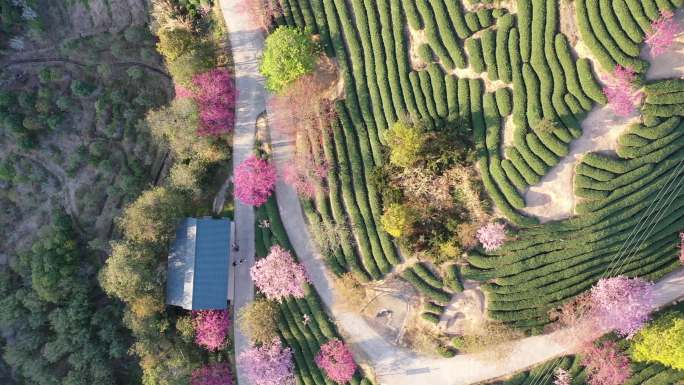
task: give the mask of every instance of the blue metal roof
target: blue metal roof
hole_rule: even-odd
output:
[[[179,306],[189,310],[225,309],[227,305],[227,298],[230,243],[230,221],[226,219],[205,219],[185,218],[177,229],[175,239],[171,246],[168,262],[167,287],[167,304]]]

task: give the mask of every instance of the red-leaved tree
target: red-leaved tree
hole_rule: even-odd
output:
[[[244,203],[249,205],[260,206],[266,202],[274,190],[277,176],[275,167],[269,162],[254,155],[251,155],[236,168],[234,178],[234,194],[237,199]]]
[[[493,251],[497,249],[502,246],[506,239],[505,225],[501,223],[489,223],[479,229],[476,234],[478,239],[486,251]]]
[[[223,362],[208,365],[201,368],[195,369],[192,373],[190,383],[192,385],[233,385],[232,376],[230,367],[227,363]]]
[[[239,10],[247,12],[252,23],[265,31],[269,30],[277,18],[282,14],[282,10],[278,1],[279,0],[242,0]]]
[[[651,30],[647,32],[645,41],[648,46],[653,57],[659,56],[668,50],[672,46],[679,31],[679,26],[673,16],[672,12],[665,10],[661,12],[661,16],[651,24]]]
[[[343,384],[351,380],[357,368],[351,352],[345,343],[339,340],[330,340],[321,346],[319,353],[315,356],[315,362],[326,374],[329,378],[339,384]]]
[[[639,104],[642,97],[641,93],[634,90],[634,82],[636,78],[636,74],[632,68],[616,65],[611,78],[607,82],[603,89],[609,104],[617,115],[622,116],[628,116],[635,112],[637,104]]]
[[[234,124],[234,115],[235,101],[237,92],[235,88],[233,80],[228,70],[219,68],[215,68],[206,72],[194,76],[193,80],[193,84],[195,88],[194,98],[198,105],[200,121],[200,126],[198,133],[202,135],[218,136],[232,131]]]
[[[622,385],[631,375],[631,368],[629,360],[618,348],[614,341],[607,341],[597,344],[590,344],[582,351],[582,365],[586,368],[588,375],[588,383],[591,385]]]
[[[281,302],[283,298],[290,296],[297,298],[303,298],[305,294],[306,285],[309,281],[305,269],[301,264],[297,263],[290,252],[275,244],[271,249],[267,257],[259,260],[255,264],[250,270],[250,274],[258,289],[269,299]]]
[[[259,347],[252,347],[247,350],[242,352],[238,357],[238,364],[242,367],[247,378],[252,385],[295,385],[295,380],[293,372],[294,364],[293,366],[292,352],[290,348],[283,348],[280,340],[276,338],[269,344],[265,344]]]
[[[230,318],[227,310],[200,310],[198,311],[193,311],[193,324],[195,332],[195,342],[199,345],[210,351],[215,351],[224,347],[225,345],[230,325]]]

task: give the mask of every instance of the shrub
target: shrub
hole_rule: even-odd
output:
[[[291,253],[277,245],[273,245],[268,256],[256,262],[254,266],[250,269],[250,274],[257,288],[269,299],[281,302],[285,297],[292,296],[296,298],[304,298],[306,285],[309,281],[305,269],[301,264],[297,263]]]
[[[274,303],[264,299],[256,299],[240,309],[238,316],[238,324],[242,332],[252,341],[259,344],[267,344],[278,336],[277,331],[277,326],[279,314],[279,307]]]
[[[498,88],[495,93],[496,98],[496,102],[500,116],[505,117],[511,114],[512,110],[512,98],[510,90],[507,88]]]
[[[281,26],[271,33],[265,41],[264,54],[260,66],[260,71],[266,78],[266,88],[270,91],[277,93],[282,91],[291,83],[300,77],[314,71],[316,49],[314,44],[309,35],[296,28]]]
[[[589,60],[585,58],[579,58],[576,63],[579,79],[582,89],[587,96],[600,104],[606,104],[607,100],[601,89],[595,79]]]
[[[244,203],[249,205],[260,206],[265,203],[273,192],[276,180],[276,171],[274,166],[265,160],[252,155],[237,167],[234,177],[235,189],[235,197]]]
[[[274,339],[270,344],[266,344],[259,347],[252,347],[240,353],[237,360],[239,365],[243,370],[250,383],[256,385],[293,385],[296,383],[294,375],[294,369],[292,349],[287,347],[283,349],[280,340]]]
[[[473,33],[478,31],[482,28],[480,28],[479,20],[476,13],[472,12],[467,12],[464,17],[466,25],[470,30]]]
[[[492,29],[488,29],[483,31],[481,37],[481,43],[482,47],[483,59],[486,65],[489,80],[499,80],[498,71],[496,57],[496,37],[495,33]]]
[[[451,298],[449,294],[439,289],[434,288],[422,280],[412,269],[408,268],[401,273],[401,277],[410,283],[418,290],[423,294],[430,298],[438,303],[445,304],[449,302]]]
[[[468,54],[470,64],[475,72],[481,73],[485,71],[485,64],[481,46],[480,39],[474,38],[470,38],[465,41],[466,50]]]
[[[407,235],[411,232],[412,226],[412,215],[407,207],[398,203],[393,203],[386,207],[380,220],[383,230],[394,237],[399,238]]]
[[[200,41],[189,50],[182,54],[174,60],[166,63],[168,70],[174,81],[182,85],[189,85],[195,75],[210,70],[216,66],[216,59],[214,46],[210,42]]]
[[[315,358],[315,362],[317,366],[324,370],[328,378],[339,384],[343,384],[351,380],[356,371],[357,367],[351,352],[344,342],[335,339],[327,342],[321,346],[319,351]]]
[[[429,312],[423,312],[422,314],[421,312],[421,317],[425,320],[433,324],[438,324],[440,320],[440,316],[437,314],[436,314]]]
[[[445,277],[444,281],[447,287],[456,293],[461,292],[465,289],[464,288],[460,274],[458,265],[452,264],[446,267]]]
[[[443,283],[441,279],[437,277],[434,273],[423,264],[421,263],[417,263],[412,266],[412,268],[417,275],[424,281],[430,285],[436,288],[443,288]]]
[[[510,32],[514,24],[514,18],[512,14],[507,14],[498,19],[496,33],[496,42],[495,46],[500,48],[496,50],[496,61],[498,72],[498,76],[504,83],[512,83],[512,71],[508,49]]]

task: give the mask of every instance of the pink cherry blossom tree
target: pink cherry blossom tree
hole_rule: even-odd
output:
[[[250,269],[250,274],[258,289],[269,299],[281,302],[283,298],[290,296],[297,298],[303,298],[305,294],[306,285],[309,281],[305,269],[301,264],[297,263],[290,252],[275,244],[269,252],[268,256],[256,262],[254,266]]]
[[[249,205],[260,206],[266,202],[274,190],[277,177],[275,167],[265,160],[253,155],[249,157],[236,168],[234,178],[235,187],[234,190],[235,197],[244,203]]]
[[[290,348],[283,348],[279,339],[275,338],[270,344],[265,344],[259,347],[252,347],[247,350],[242,352],[238,357],[238,364],[243,368],[247,378],[252,385],[295,385],[295,378],[293,372],[294,366],[292,356],[292,352]]]
[[[223,362],[208,365],[193,371],[191,376],[190,385],[233,385],[231,370],[228,363]]]
[[[553,384],[556,385],[571,385],[572,381],[572,378],[567,370],[563,369],[559,367],[555,370],[554,375],[554,380]]]
[[[647,32],[645,41],[648,46],[653,57],[657,57],[667,51],[672,46],[679,31],[679,26],[673,16],[672,12],[665,10],[661,12],[661,16],[651,24],[651,31]]]
[[[194,97],[199,107],[200,127],[197,134],[203,135],[216,136],[228,133],[233,130],[235,100],[237,92],[231,74],[227,69],[215,68],[206,72],[194,76],[193,80],[193,84],[195,88]]]
[[[329,341],[322,345],[319,352],[315,358],[315,362],[326,374],[329,378],[339,384],[343,384],[351,380],[357,368],[351,352],[344,342],[335,339]]]
[[[636,74],[634,70],[628,67],[623,67],[620,65],[616,65],[611,78],[607,80],[606,85],[603,89],[609,104],[617,115],[622,116],[628,116],[635,112],[637,104],[639,104],[642,98],[642,93],[635,90],[633,84],[636,78]]]
[[[591,290],[592,311],[601,328],[607,330],[615,330],[620,336],[631,337],[650,319],[650,313],[653,306],[654,299],[653,284],[640,278],[630,278],[623,276],[605,278],[598,281]]]
[[[622,385],[631,375],[631,369],[629,359],[621,352],[613,341],[607,341],[597,344],[589,344],[584,350],[582,354],[582,365],[586,368],[588,375],[588,383],[591,385]]]
[[[483,247],[487,251],[493,251],[497,249],[502,246],[506,239],[505,225],[501,223],[490,223],[480,228],[477,232],[477,237]]]
[[[193,324],[195,331],[195,342],[199,345],[210,351],[217,351],[225,346],[227,336],[230,325],[230,318],[227,310],[200,310],[198,311],[193,311]]]

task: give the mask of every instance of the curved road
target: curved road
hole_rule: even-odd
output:
[[[435,385],[458,385],[478,382],[507,375],[569,352],[566,348],[555,342],[552,335],[530,337],[517,341],[509,357],[494,364],[478,360],[477,355],[459,355],[450,359],[421,356],[388,343],[357,313],[349,312],[336,305],[332,288],[332,278],[325,269],[323,259],[314,249],[296,192],[280,179],[276,187],[278,207],[286,229],[295,250],[308,272],[316,289],[333,316],[347,342],[351,344],[356,355],[369,363],[374,369],[381,384],[398,385],[430,384]],[[235,167],[253,152],[255,133],[255,125],[258,115],[265,110],[267,94],[263,86],[263,80],[258,72],[258,58],[263,48],[263,34],[258,28],[251,25],[251,21],[240,6],[241,0],[219,0],[228,27],[235,66],[236,85],[238,90],[237,111],[233,153]],[[239,252],[233,253],[236,259],[245,258],[246,262],[235,267],[231,279],[235,286],[234,304],[236,311],[254,298],[254,290],[248,270],[254,261],[254,214],[252,208],[238,203],[235,211],[236,238],[240,246]],[[656,305],[660,307],[684,296],[684,268],[656,283],[657,300]],[[271,133],[275,165],[281,173],[294,151],[294,143],[275,130]],[[247,346],[247,339],[236,329],[235,334],[235,349],[238,354]],[[238,366],[238,382],[242,385],[248,384]]]

